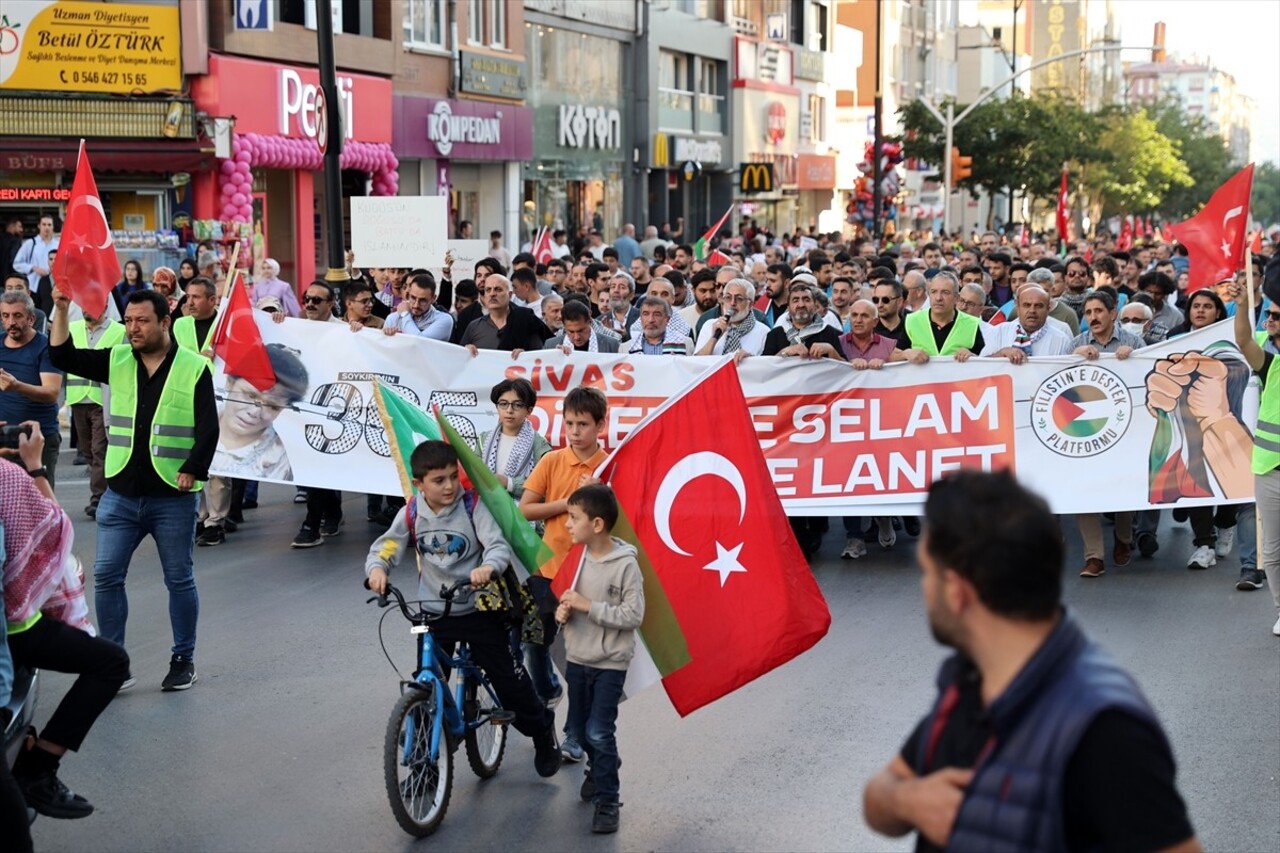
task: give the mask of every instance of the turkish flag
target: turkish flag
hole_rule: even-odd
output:
[[[1117,240],[1116,247],[1118,251],[1128,251],[1132,245],[1133,239],[1133,230],[1130,217],[1125,217],[1122,222],[1120,234]]]
[[[731,263],[732,259],[717,249],[709,254],[706,260],[707,266],[723,266]]]
[[[1195,217],[1169,227],[1169,235],[1187,248],[1190,262],[1188,288],[1189,293],[1233,277],[1243,264],[1249,214],[1249,202],[1255,165],[1249,164],[1220,187]]]
[[[246,291],[237,271],[212,340],[212,346],[217,357],[223,360],[225,375],[243,378],[261,392],[266,392],[276,384],[276,377],[256,322]]]
[[[535,239],[531,249],[536,263],[542,264],[546,264],[554,257],[551,233],[550,229],[546,228],[542,228]]]
[[[56,257],[51,271],[55,285],[79,305],[86,315],[101,318],[105,313],[110,292],[120,279],[121,269],[114,247],[111,231],[100,199],[83,140],[79,150],[77,167]]]
[[[831,622],[827,605],[800,550],[776,492],[746,405],[733,359],[725,359],[656,410],[629,434],[601,468],[601,478],[609,483],[657,575],[687,645],[690,661],[662,679],[673,706],[683,716],[729,693],[804,652],[825,635]]]

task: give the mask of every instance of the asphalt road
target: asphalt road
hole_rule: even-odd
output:
[[[139,686],[118,698],[97,723],[81,753],[64,759],[62,779],[97,805],[96,814],[79,821],[38,820],[33,829],[37,849],[79,851],[409,850],[416,845],[395,824],[384,796],[380,744],[398,682],[378,647],[377,612],[360,587],[362,559],[377,530],[364,521],[364,496],[348,498],[344,534],[316,550],[289,550],[304,508],[291,504],[292,490],[264,486],[262,505],[223,547],[197,549],[197,575],[202,608],[197,656],[199,683],[187,693],[161,694],[171,644],[166,597],[153,544],[144,542],[131,568],[128,644]],[[934,669],[945,652],[932,641],[924,620],[911,538],[856,562],[841,561],[837,521],[814,568],[834,616],[830,635],[800,659],[681,721],[656,687],[623,704],[619,727],[623,791],[622,830],[613,838],[590,835],[590,807],[579,802],[580,765],[569,765],[550,781],[535,775],[530,743],[513,733],[501,773],[483,784],[459,760],[451,807],[442,829],[419,849],[478,850],[906,850],[911,842],[880,837],[866,829],[861,816],[861,786],[895,751],[931,701]],[[1067,597],[1076,616],[1140,681],[1168,729],[1179,764],[1179,782],[1201,841],[1212,851],[1280,850],[1280,642],[1269,633],[1274,617],[1267,592],[1235,592],[1238,563],[1233,556],[1205,573],[1185,570],[1191,532],[1177,525],[1164,531],[1160,554],[1090,582],[1068,573]],[[95,531],[82,512],[88,485],[69,480],[58,491],[76,521],[79,555],[92,566]],[[387,639],[397,663],[409,667],[413,648],[406,625],[397,617],[387,619]],[[39,717],[46,720],[70,680],[51,673],[44,678]],[[1080,548],[1071,524],[1069,566],[1076,567]]]

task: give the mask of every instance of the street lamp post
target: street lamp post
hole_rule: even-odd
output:
[[[325,227],[328,268],[325,277],[326,281],[337,283],[347,280],[345,257],[340,158],[345,131],[342,126],[340,100],[337,89],[332,10],[332,0],[316,0],[316,20],[319,75],[324,101],[324,113],[323,132],[327,135],[324,140],[318,139],[324,153]]]
[[[976,107],[995,94],[1007,84],[1011,84],[1020,76],[1042,67],[1073,57],[1092,53],[1119,50],[1137,50],[1150,51],[1156,48],[1148,46],[1105,45],[1101,47],[1093,47],[1064,52],[1029,65],[1025,68],[1016,71],[1007,78],[991,88],[963,110],[959,115],[955,115],[953,102],[947,102],[945,117],[925,96],[918,99],[944,127],[945,145],[943,153],[945,194],[943,231],[950,235],[951,213],[950,206],[952,189],[951,185],[952,175],[951,152],[954,142],[954,127],[971,113]]]

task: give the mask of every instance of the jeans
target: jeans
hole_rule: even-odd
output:
[[[45,615],[25,631],[9,635],[9,642],[16,665],[79,675],[56,708],[39,737],[73,751],[78,751],[91,726],[115,696],[129,672],[129,657],[122,647],[110,641],[88,633]]]
[[[544,629],[544,645],[526,642],[522,644],[525,664],[537,693],[544,703],[551,700],[561,688],[550,654],[550,648],[555,638],[558,628],[553,613],[541,615]]]
[[[436,641],[449,650],[456,641],[466,641],[469,645],[472,659],[486,675],[504,709],[515,713],[513,728],[531,738],[554,726],[554,714],[539,701],[528,675],[515,654],[510,641],[510,634],[500,615],[477,611],[440,620],[432,626]]]
[[[1241,568],[1257,569],[1257,549],[1256,504],[1252,503],[1237,506],[1236,522],[1237,526],[1236,542]]]
[[[619,758],[616,739],[616,720],[626,675],[626,670],[610,670],[570,663],[566,666],[569,690],[568,733],[577,737],[588,757],[588,770],[596,787],[593,803],[619,804]]]
[[[259,482],[255,480],[245,481],[242,499],[246,502],[250,502],[257,503],[259,492]]]
[[[159,497],[125,497],[108,487],[99,504],[97,516],[97,556],[94,568],[96,609],[102,637],[124,646],[128,606],[125,584],[130,560],[137,547],[148,534],[154,539],[162,566],[164,581],[169,593],[169,613],[174,642],[172,653],[193,660],[199,607],[193,568],[193,555],[198,493]]]

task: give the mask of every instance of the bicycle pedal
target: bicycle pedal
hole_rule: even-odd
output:
[[[488,724],[497,726],[513,723],[516,719],[516,714],[511,711],[503,709],[494,709],[489,712]]]

